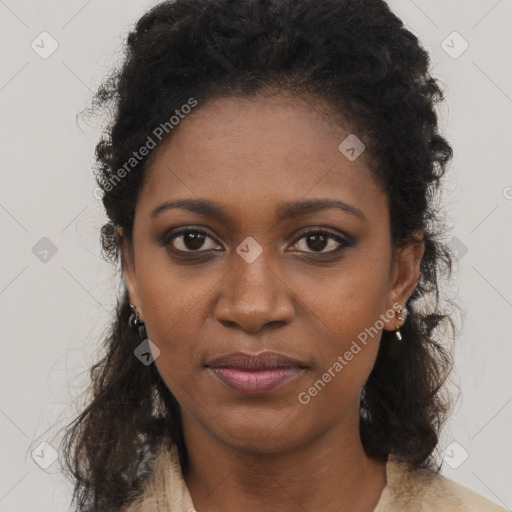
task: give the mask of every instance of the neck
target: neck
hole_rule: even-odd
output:
[[[386,482],[385,463],[371,459],[365,454],[359,435],[359,414],[356,420],[342,419],[331,428],[307,443],[285,451],[268,453],[250,449],[240,449],[226,444],[212,436],[189,418],[184,417],[184,433],[187,446],[189,464],[184,477],[196,509],[201,512],[261,512],[263,504],[265,510],[271,512],[284,510],[302,512],[306,510],[336,510],[340,512],[373,512]]]

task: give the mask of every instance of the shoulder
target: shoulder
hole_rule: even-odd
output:
[[[492,502],[466,487],[459,484],[436,472],[426,469],[412,470],[408,464],[394,456],[390,456],[386,466],[387,485],[383,492],[375,512],[387,512],[391,510],[431,512],[507,512],[506,509]]]
[[[177,446],[171,442],[168,438],[165,438],[159,452],[155,458],[153,465],[153,472],[144,482],[142,487],[135,498],[120,512],[155,512],[159,511],[174,512],[189,512],[195,510],[188,490],[182,474]]]

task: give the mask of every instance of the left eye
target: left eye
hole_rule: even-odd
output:
[[[312,251],[305,250],[304,252],[324,252],[328,253],[332,252],[336,252],[345,246],[347,244],[341,238],[329,232],[321,231],[311,231],[302,236],[293,246],[300,249],[300,243],[302,240],[306,240],[305,246],[311,248]],[[331,250],[323,251],[330,246]]]

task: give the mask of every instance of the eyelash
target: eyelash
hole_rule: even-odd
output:
[[[338,248],[326,252],[304,251],[298,251],[306,254],[325,255],[334,255],[339,253],[352,245],[349,241],[345,240],[338,235],[324,228],[309,228],[300,235],[292,245],[296,245],[300,241],[308,236],[313,234],[326,236],[327,238],[331,239],[340,244]],[[163,245],[167,246],[171,246],[173,241],[180,236],[191,233],[201,234],[213,240],[217,243],[213,237],[202,229],[194,228],[195,229],[187,228],[164,237],[162,241]],[[179,255],[192,254],[201,254],[205,255],[215,251],[217,249],[209,250],[186,251],[174,248],[170,248],[170,250]]]

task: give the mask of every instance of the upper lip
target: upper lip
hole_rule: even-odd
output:
[[[249,371],[254,370],[264,370],[282,368],[290,368],[294,367],[305,368],[306,366],[296,359],[288,357],[282,354],[275,352],[266,351],[256,354],[252,354],[240,352],[232,353],[216,358],[209,362],[206,366],[213,368],[235,368]]]

